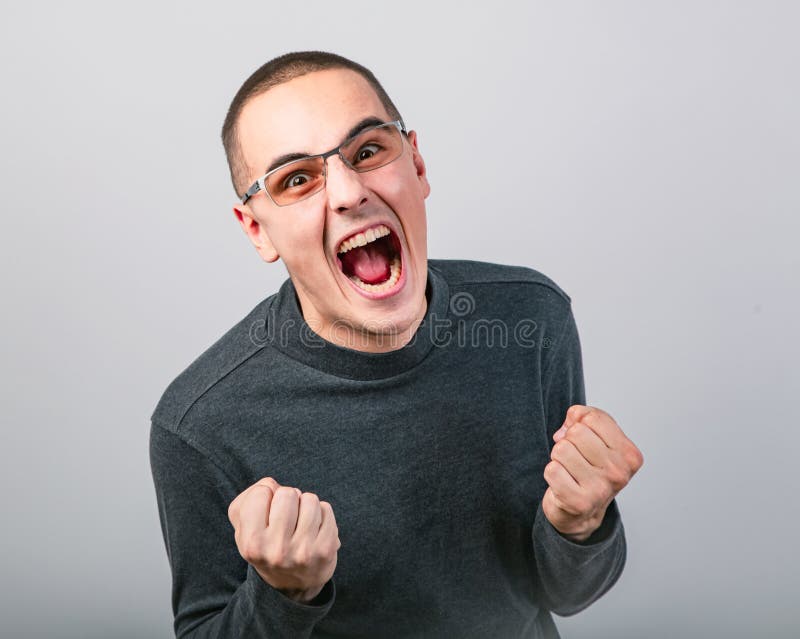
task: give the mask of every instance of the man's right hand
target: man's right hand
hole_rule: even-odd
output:
[[[321,501],[312,493],[302,493],[299,489],[279,485],[272,477],[260,480],[246,489],[233,500],[228,509],[228,517],[235,530],[237,548],[244,559],[253,566],[264,581],[294,600],[306,603],[316,597],[335,572],[340,544],[338,529],[330,502]]]

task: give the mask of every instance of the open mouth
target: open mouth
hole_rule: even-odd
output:
[[[399,240],[389,227],[384,224],[380,224],[346,238],[336,250],[342,273],[360,289],[372,294],[379,294],[391,291],[397,284],[400,279],[402,271],[401,249]]]

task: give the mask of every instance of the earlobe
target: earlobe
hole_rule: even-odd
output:
[[[413,153],[413,159],[416,171],[418,177],[425,177],[425,166],[424,161],[421,156],[419,152],[415,149]]]
[[[279,258],[279,254],[270,240],[264,228],[250,211],[246,205],[236,204],[233,208],[233,212],[243,230],[255,247],[257,251],[264,261],[270,263],[274,262]]]
[[[260,245],[255,246],[264,261],[271,263],[275,262],[279,257],[279,255],[273,244],[269,240],[265,235],[263,241]]]

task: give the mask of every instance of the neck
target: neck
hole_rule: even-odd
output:
[[[424,318],[428,307],[426,295],[423,294],[415,312],[410,320],[402,321],[399,329],[395,323],[387,322],[367,322],[361,326],[340,319],[333,323],[326,322],[320,319],[314,311],[313,307],[298,290],[298,304],[304,319],[312,331],[327,341],[339,346],[363,352],[374,353],[383,353],[401,349],[411,341]],[[385,327],[391,324],[391,328],[381,331],[370,330],[370,324]]]
[[[397,350],[402,348],[412,340],[427,311],[427,302],[423,296],[419,312],[411,322],[401,330],[378,332],[370,331],[365,327],[361,327],[337,325],[333,327],[327,327],[321,336],[328,341],[340,346],[364,352],[375,353],[382,353]]]

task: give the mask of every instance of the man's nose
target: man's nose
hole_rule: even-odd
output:
[[[367,203],[367,191],[364,185],[361,175],[345,164],[340,156],[334,155],[327,159],[326,170],[326,190],[329,208],[337,212],[343,213],[356,211]]]

